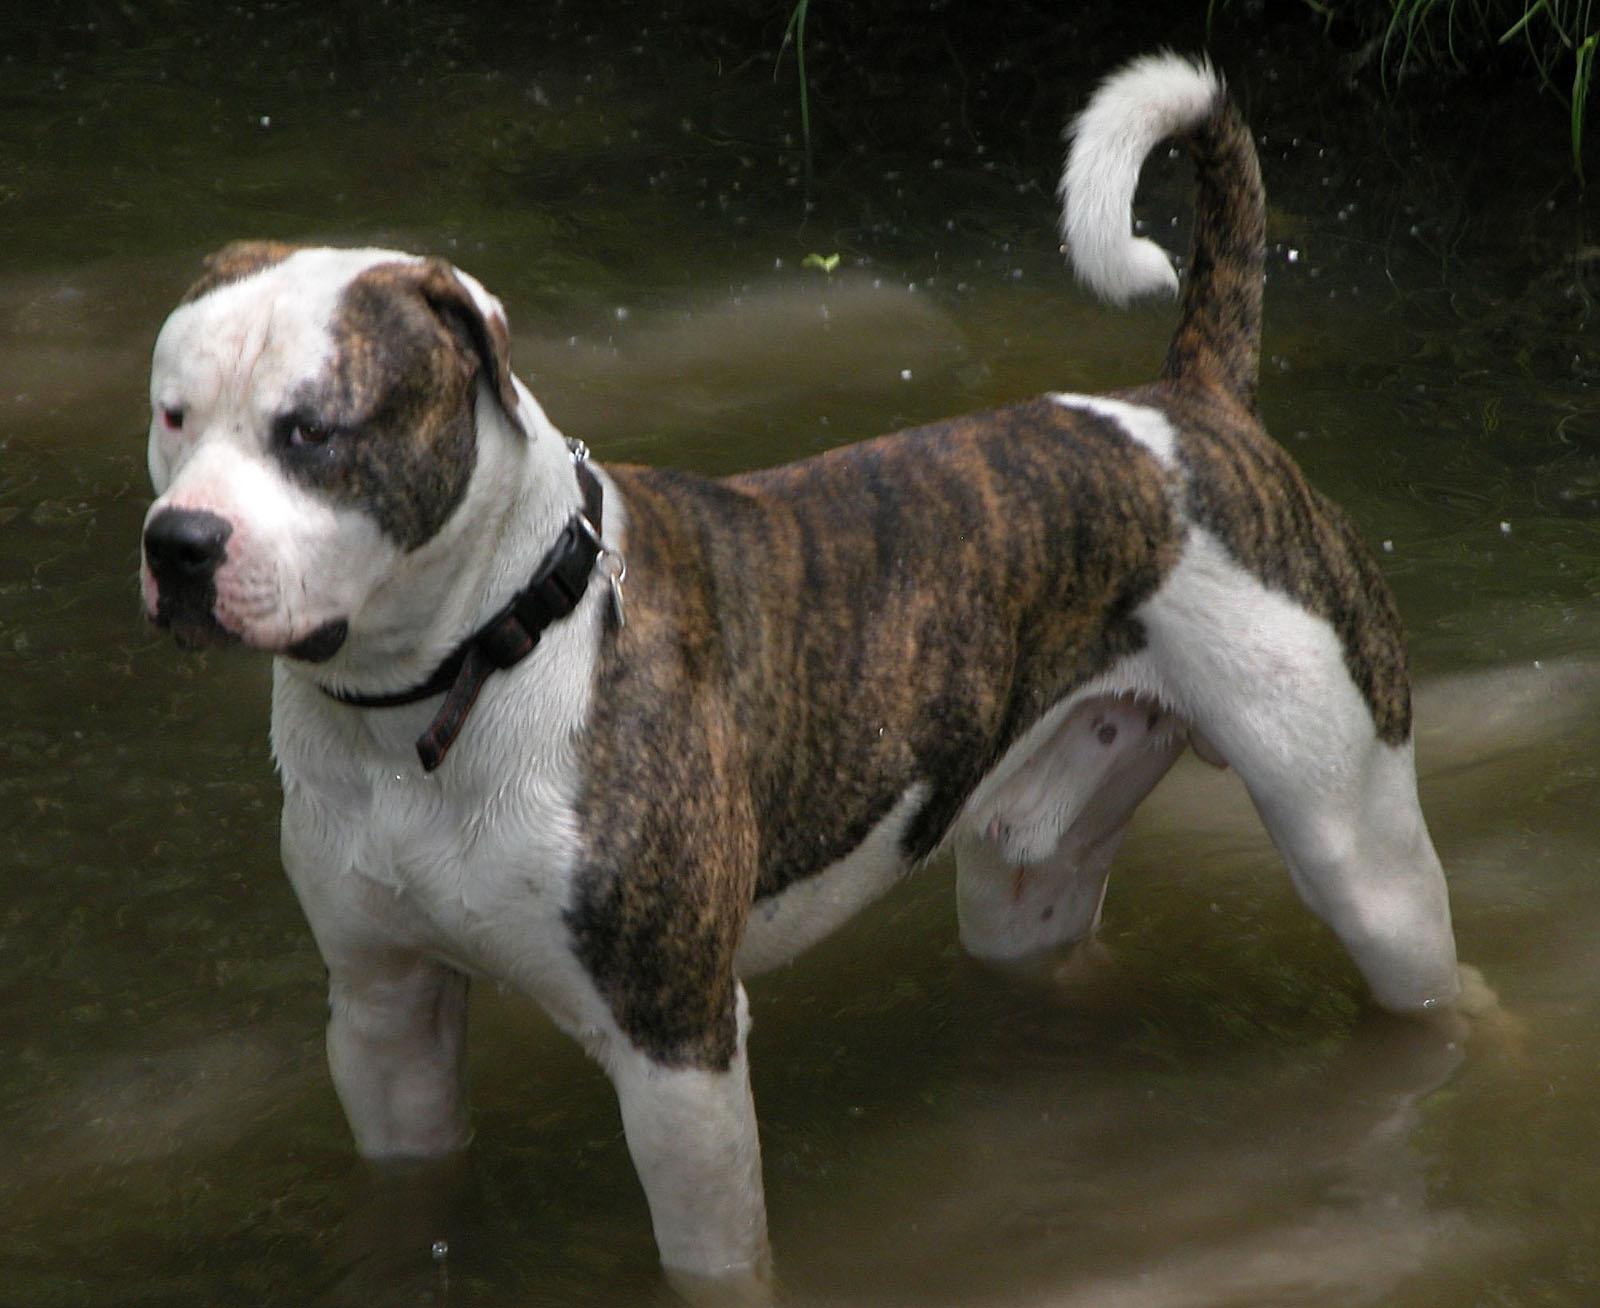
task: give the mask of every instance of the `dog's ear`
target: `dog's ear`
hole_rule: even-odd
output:
[[[301,247],[287,243],[267,240],[243,240],[232,242],[206,257],[203,262],[201,275],[186,291],[180,302],[186,304],[198,299],[222,286],[245,279],[278,263]]]
[[[482,376],[488,381],[509,421],[520,431],[525,431],[511,370],[509,332],[506,316],[500,303],[476,282],[442,259],[431,258],[421,263],[416,287],[426,303],[451,332],[468,356],[476,359]]]

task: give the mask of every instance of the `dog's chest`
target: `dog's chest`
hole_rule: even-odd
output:
[[[284,863],[320,934],[336,933],[357,948],[392,947],[432,954],[466,971],[513,982],[526,979],[534,958],[553,955],[565,934],[564,918],[578,843],[571,799],[576,776],[565,750],[521,746],[511,766],[502,734],[514,725],[516,712],[480,715],[436,774],[422,774],[413,751],[418,715],[403,709],[358,718],[280,689],[275,706],[274,741],[284,781]],[[347,736],[339,750],[317,748],[317,739],[333,729]]]
[[[324,864],[352,881],[373,926],[407,946],[440,956],[467,971],[502,977],[523,963],[529,945],[557,935],[569,888],[570,855],[552,835],[565,815],[521,779],[482,799],[406,777],[398,781],[380,775],[371,782],[366,805],[356,804],[334,818],[342,828],[343,855]]]

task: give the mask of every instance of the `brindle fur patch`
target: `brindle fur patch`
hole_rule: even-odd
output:
[[[1229,99],[1220,97],[1210,118],[1184,140],[1196,169],[1196,210],[1192,253],[1179,316],[1160,384],[1132,392],[1125,397],[1165,411],[1177,430],[1186,483],[1186,510],[1196,523],[1216,534],[1238,563],[1268,587],[1289,595],[1333,626],[1341,642],[1347,669],[1367,704],[1379,738],[1390,744],[1404,743],[1412,731],[1409,680],[1399,615],[1375,561],[1340,509],[1309,486],[1288,454],[1265,433],[1255,415],[1265,258],[1265,199],[1258,159],[1247,124]]]
[[[1338,509],[1312,489],[1255,418],[1264,257],[1264,197],[1253,143],[1239,113],[1222,97],[1187,142],[1198,171],[1195,251],[1162,381],[1123,397],[1162,410],[1178,432],[1178,467],[1170,473],[1111,422],[1045,400],[843,448],[800,464],[713,483],[671,472],[619,468],[613,474],[629,505],[630,621],[603,650],[581,775],[594,779],[578,805],[590,842],[568,918],[576,949],[630,1038],[661,1063],[725,1068],[736,1046],[734,955],[751,903],[833,863],[858,845],[912,785],[929,791],[902,838],[908,860],[931,853],[982,776],[1052,704],[1144,643],[1134,612],[1173,567],[1189,520],[1215,534],[1244,569],[1331,623],[1381,739],[1397,745],[1410,737],[1410,694],[1397,612],[1373,560]]]
[[[1411,698],[1405,646],[1398,609],[1373,555],[1338,506],[1309,485],[1289,455],[1254,420],[1217,392],[1162,383],[1126,393],[1123,399],[1161,409],[1180,433],[1179,452],[1185,475],[1186,516],[1219,539],[1233,558],[1267,587],[1285,594],[1330,623],[1341,641],[1345,666],[1367,705],[1379,738],[1393,746],[1411,738]]]
[[[518,399],[511,371],[509,329],[504,317],[497,314],[485,316],[448,262],[437,258],[425,260],[417,274],[417,290],[441,319],[456,335],[464,350],[477,358],[483,377],[489,384],[505,414],[520,428]]]
[[[290,476],[341,504],[366,511],[403,549],[414,549],[434,535],[462,500],[476,461],[474,406],[480,359],[423,294],[427,266],[399,262],[376,265],[350,280],[330,326],[334,344],[332,369],[305,389],[284,421],[299,420],[332,433],[324,443],[299,449],[279,441],[274,448]]]
[[[234,241],[205,258],[201,275],[186,291],[179,303],[188,304],[223,286],[243,280],[277,264],[301,247],[282,242],[265,240]]]
[[[1247,125],[1231,102],[1223,96],[1210,118],[1184,141],[1197,172],[1194,227],[1190,263],[1183,290],[1179,324],[1170,344],[1162,375],[1173,381],[1220,385],[1251,413],[1255,411],[1262,312],[1265,247],[1265,200],[1258,159]]]
[[[610,469],[628,505],[628,623],[605,645],[580,774],[595,780],[578,805],[590,843],[568,918],[577,951],[632,1040],[662,1063],[724,1067],[735,1049],[734,959],[750,904],[844,857],[915,783],[930,792],[902,838],[910,860],[931,854],[982,775],[1054,702],[1143,643],[1132,612],[1173,566],[1182,542],[1167,471],[1113,423],[1047,400],[830,451],[802,464],[712,482],[665,470]]]

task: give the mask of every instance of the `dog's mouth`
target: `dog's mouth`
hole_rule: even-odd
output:
[[[197,613],[188,610],[168,611],[164,608],[154,616],[153,621],[156,626],[170,631],[179,647],[189,651],[238,644],[242,638],[221,625],[210,613]]]
[[[188,651],[239,645],[254,645],[245,636],[222,625],[210,611],[200,612],[186,606],[163,606],[150,618],[157,627],[171,632],[178,646]],[[341,618],[323,623],[300,639],[281,647],[258,646],[268,652],[310,663],[322,663],[332,658],[342,647],[348,637],[348,621]]]
[[[242,638],[218,621],[214,613],[215,591],[208,578],[203,586],[147,586],[146,616],[156,627],[170,631],[179,647],[186,650],[195,650],[239,643]]]
[[[290,645],[282,651],[285,656],[312,663],[322,663],[333,657],[343,645],[348,635],[348,621],[341,618],[323,623],[308,635]]]

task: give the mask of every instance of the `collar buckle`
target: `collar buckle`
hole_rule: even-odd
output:
[[[619,630],[626,626],[626,613],[622,586],[627,574],[626,560],[621,552],[607,544],[586,515],[580,514],[575,520],[577,527],[585,533],[598,552],[595,566],[605,574],[608,582],[614,620]]]

